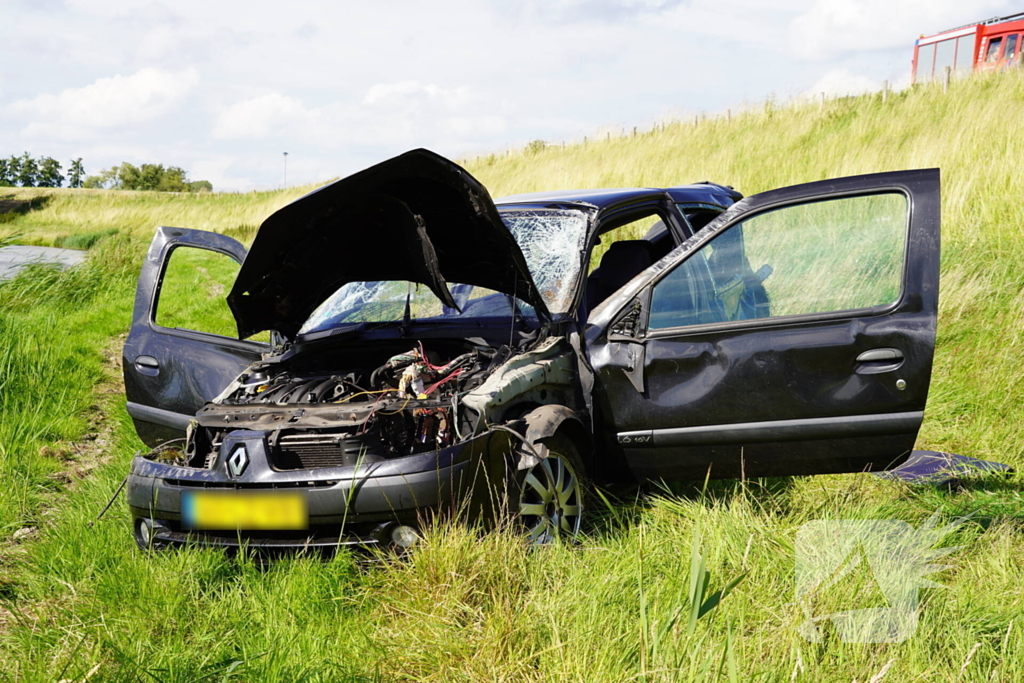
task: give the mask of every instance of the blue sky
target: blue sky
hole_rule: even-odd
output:
[[[281,186],[284,150],[288,152],[288,184],[309,183],[343,175],[419,145],[455,157],[505,149],[535,139],[561,141],[699,112],[713,113],[778,99],[879,89],[885,79],[897,85],[908,82],[913,41],[918,35],[1024,9],[1003,0],[825,0],[765,2],[750,0],[461,0],[347,2],[233,0],[0,0],[3,58],[0,62],[0,156],[28,152],[66,160],[82,156],[90,173],[123,161],[172,163],[188,170],[192,179],[210,179],[218,190],[247,190]]]

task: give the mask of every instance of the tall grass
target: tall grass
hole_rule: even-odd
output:
[[[315,188],[311,185],[293,187],[283,190],[242,193],[169,193],[103,190],[25,188],[0,188],[0,199],[7,197],[32,204],[33,210],[11,214],[0,214],[26,234],[34,244],[71,246],[77,235],[101,233],[114,230],[150,237],[155,226],[171,224],[176,227],[224,232],[236,236],[254,234],[254,227],[274,211]]]
[[[366,563],[346,552],[327,562],[295,557],[263,566],[204,548],[147,556],[133,546],[126,509],[116,504],[101,522],[88,526],[124,475],[137,442],[126,414],[118,410],[109,463],[70,490],[46,482],[58,465],[38,451],[81,430],[99,368],[98,350],[127,326],[133,275],[143,249],[128,242],[158,222],[250,232],[284,195],[268,195],[246,207],[246,196],[200,199],[147,195],[134,218],[117,222],[116,197],[69,193],[12,220],[8,229],[40,237],[121,227],[96,245],[81,274],[32,271],[0,287],[0,317],[12,337],[1,367],[15,391],[4,405],[2,518],[8,532],[24,524],[40,525],[39,537],[0,554],[0,680],[245,681],[491,680],[1002,681],[1022,680],[1024,540],[1020,477],[975,479],[956,490],[917,488],[861,474],[678,486],[595,509],[582,543],[532,550],[504,530],[483,535],[456,525],[429,529],[423,547],[412,555]],[[945,448],[1024,466],[1020,349],[1024,275],[1021,116],[1024,82],[1019,74],[957,82],[948,95],[929,86],[888,98],[868,96],[813,106],[753,111],[727,121],[669,125],[657,133],[468,163],[495,194],[558,188],[676,184],[709,178],[752,192],[831,176],[938,165],[943,169],[944,245],[939,342],[927,415],[919,446]],[[918,633],[901,644],[851,644],[828,632],[821,643],[808,643],[797,632],[804,615],[794,601],[794,536],[801,524],[819,518],[899,518],[919,525],[936,509],[945,517],[976,513],[947,543],[964,546],[937,577],[948,589],[925,589]],[[822,613],[868,605],[867,581],[840,584],[816,606]],[[691,625],[692,605],[740,575],[745,578],[715,609]],[[712,575],[706,591],[694,591],[695,566]],[[126,256],[101,258],[101,250],[120,244]],[[51,502],[51,515],[41,515],[43,498]]]

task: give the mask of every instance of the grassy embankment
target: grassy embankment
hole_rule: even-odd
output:
[[[118,506],[92,528],[86,527],[119,482],[137,444],[125,415],[115,408],[110,462],[76,485],[62,486],[48,476],[66,467],[60,455],[82,430],[100,368],[99,350],[127,325],[133,279],[150,226],[161,223],[226,230],[254,224],[287,198],[280,194],[189,197],[59,192],[42,207],[19,216],[6,227],[40,242],[117,227],[120,235],[97,242],[89,267],[60,276],[32,275],[0,288],[0,322],[5,340],[0,417],[0,528],[7,539],[21,527],[38,526],[37,534],[3,552],[0,580],[0,680],[117,680],[666,680],[693,680],[708,666],[711,680],[865,681],[884,672],[885,681],[1015,681],[1023,678],[1024,536],[1020,479],[985,478],[957,492],[910,488],[862,474],[713,485],[708,492],[651,497],[600,515],[582,544],[531,551],[499,532],[480,539],[460,528],[438,529],[410,559],[360,572],[347,554],[327,563],[294,558],[263,569],[200,549],[147,557],[129,539],[127,514]],[[948,96],[932,87],[889,97],[869,96],[810,106],[756,111],[725,121],[673,125],[641,136],[473,161],[468,166],[496,195],[552,188],[666,185],[708,178],[732,184],[748,194],[798,182],[868,172],[939,165],[944,173],[943,275],[939,341],[929,407],[918,447],[944,448],[1024,466],[1020,349],[1024,275],[1024,194],[1023,77],[1016,74],[955,84]],[[977,516],[951,539],[965,546],[939,578],[949,589],[926,589],[918,634],[901,644],[807,643],[796,632],[803,615],[793,603],[794,532],[802,523],[819,518],[900,518],[918,524],[937,508],[947,517],[975,510]],[[689,629],[685,617],[692,541],[699,528],[714,588],[742,572],[750,573],[718,609]],[[882,604],[853,597],[868,579],[861,577],[815,604],[816,613]]]

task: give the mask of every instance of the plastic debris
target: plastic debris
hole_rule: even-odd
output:
[[[917,484],[946,485],[962,478],[988,473],[1001,473],[1008,474],[1014,471],[1009,465],[946,452],[915,450],[902,465],[890,470],[874,473],[879,477],[892,480],[899,480],[909,483]]]

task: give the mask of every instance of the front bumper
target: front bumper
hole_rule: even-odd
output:
[[[132,461],[126,489],[129,508],[135,520],[136,534],[143,520],[151,524],[153,544],[170,545],[190,542],[227,547],[310,548],[386,543],[389,526],[398,523],[416,525],[427,512],[455,511],[463,500],[500,472],[495,468],[510,451],[507,437],[500,433],[486,433],[445,449],[356,466],[280,471],[271,468],[265,433],[239,430],[226,436],[216,463],[211,469],[190,468],[137,456]],[[226,530],[219,532],[189,530],[182,522],[182,498],[187,492],[206,489],[248,491],[285,490],[304,494],[309,517],[308,531],[272,532]],[[249,461],[241,472],[232,469],[227,460],[243,446]]]

